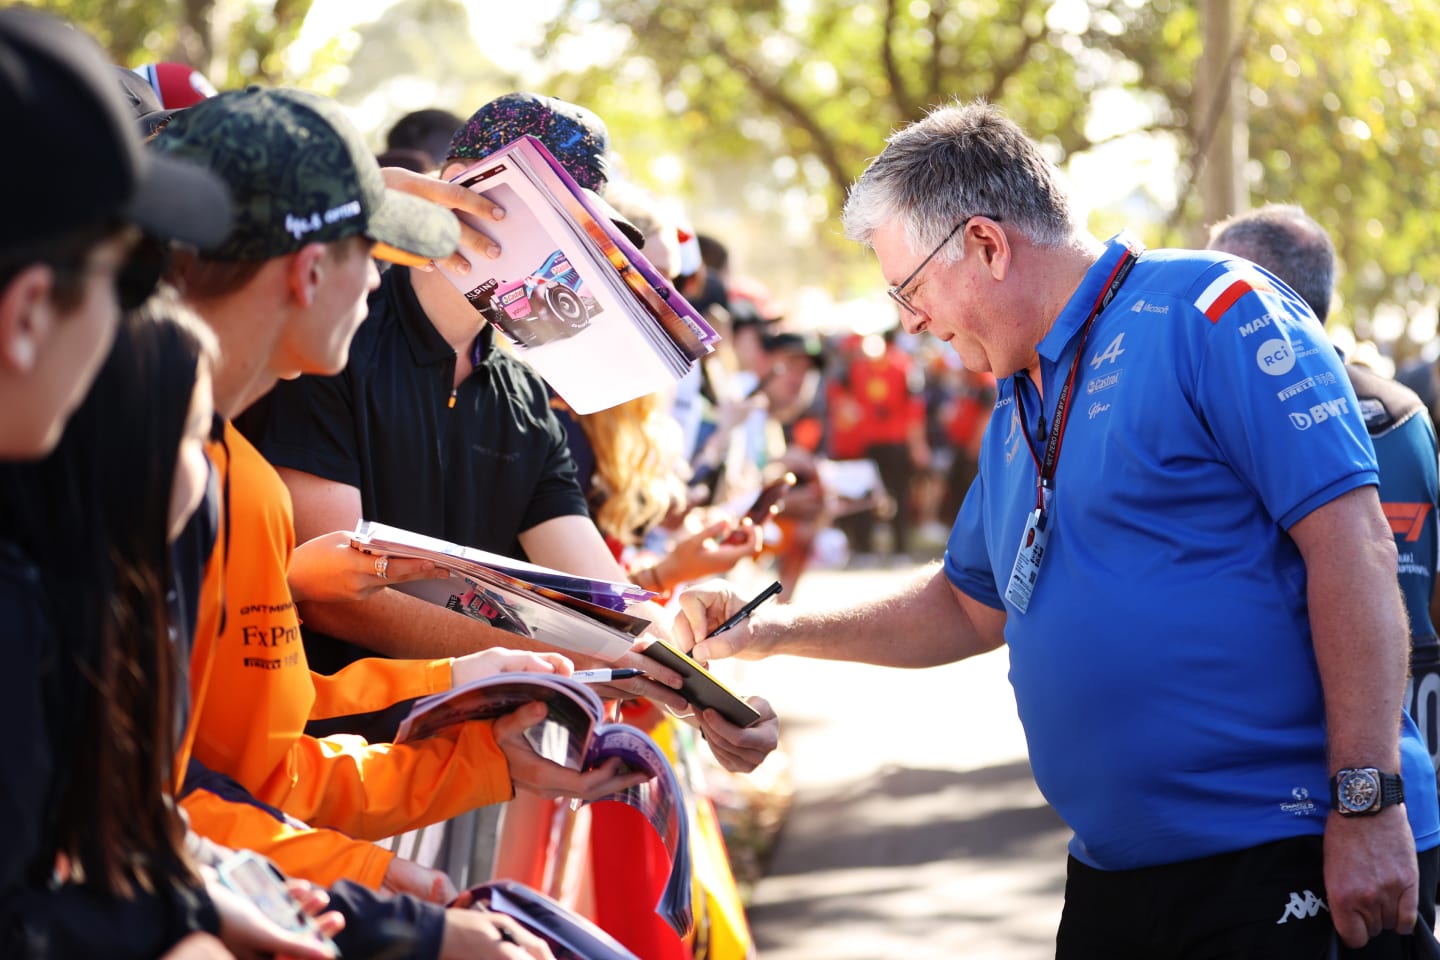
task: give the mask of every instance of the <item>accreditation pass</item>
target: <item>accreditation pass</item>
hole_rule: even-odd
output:
[[[1048,540],[1048,508],[1052,502],[1050,489],[1045,487],[1042,491],[1042,505],[1031,511],[1024,528],[1010,578],[1004,595],[1006,600],[1022,614],[1028,610]]]

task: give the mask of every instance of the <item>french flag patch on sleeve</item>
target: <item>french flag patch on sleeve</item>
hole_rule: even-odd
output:
[[[1249,292],[1272,292],[1273,288],[1261,274],[1253,269],[1238,268],[1229,270],[1210,283],[1195,302],[1196,307],[1207,316],[1211,323],[1216,323],[1234,303]]]

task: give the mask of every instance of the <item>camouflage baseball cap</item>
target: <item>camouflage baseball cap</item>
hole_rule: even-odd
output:
[[[385,187],[380,169],[358,132],[333,101],[301,90],[251,88],[206,99],[177,114],[153,142],[154,148],[208,167],[230,186],[235,208],[235,225],[222,243],[203,252],[213,260],[256,261],[282,256],[313,242],[329,242],[360,234],[376,240],[375,257],[414,264],[454,253],[459,243],[459,224],[452,213],[419,198]]]

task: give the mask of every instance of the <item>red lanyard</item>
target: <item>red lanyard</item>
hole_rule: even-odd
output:
[[[1046,505],[1045,489],[1053,490],[1061,443],[1068,418],[1070,400],[1090,329],[1097,318],[1112,301],[1139,257],[1139,253],[1132,247],[1127,246],[1124,254],[1116,265],[1104,289],[1091,310],[1081,329],[1079,342],[1066,380],[1059,393],[1043,460],[1036,457],[1034,445],[1029,434],[1018,373],[1012,378],[1016,407],[1027,448],[1037,471],[1037,509],[1043,511]]]

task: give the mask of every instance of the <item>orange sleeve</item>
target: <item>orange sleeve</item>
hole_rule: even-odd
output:
[[[196,789],[185,796],[181,803],[195,832],[215,842],[236,849],[250,849],[269,857],[288,875],[309,880],[326,887],[341,879],[348,879],[378,891],[394,855],[370,842],[353,839],[338,831],[308,827],[283,821],[264,808],[241,800],[232,800],[204,789]]]
[[[289,492],[271,466],[227,423],[223,448],[217,452],[225,461],[229,540],[222,555],[223,577],[207,577],[202,590],[194,664],[212,657],[208,687],[193,694],[193,757],[210,770],[233,779],[258,799],[310,824],[337,829],[357,838],[378,839],[448,818],[477,807],[510,799],[509,764],[488,723],[466,724],[453,738],[434,738],[408,745],[371,744],[355,736],[319,739],[303,734],[317,696],[300,635],[300,625],[284,574],[294,545]],[[365,696],[372,709],[379,697],[358,691],[371,678],[413,695],[419,687],[450,686],[448,660],[393,667],[369,660],[330,691],[331,705]]]
[[[403,745],[371,744],[356,736],[338,736],[322,739],[304,736],[295,739],[282,765],[255,793],[257,797],[307,822],[332,827],[361,838],[379,839],[447,819],[480,806],[506,801],[513,796],[507,758],[494,739],[490,722],[465,723],[454,736],[439,736]]]
[[[367,713],[385,708],[398,702],[450,690],[452,685],[451,660],[447,658],[429,661],[370,658],[354,662],[335,674],[327,675],[310,672],[315,696],[309,712],[309,719],[325,719]]]

